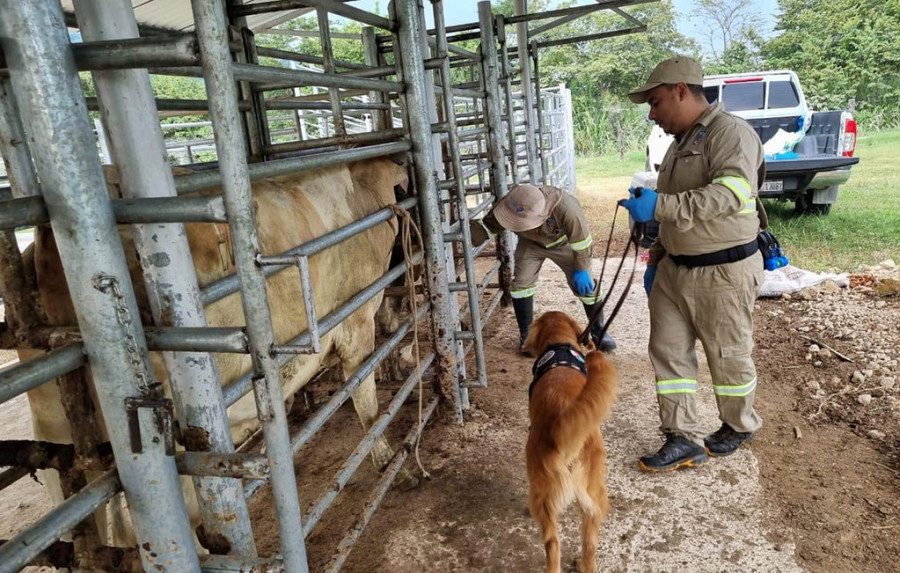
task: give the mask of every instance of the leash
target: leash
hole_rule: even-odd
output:
[[[597,306],[616,223],[617,217],[622,201],[618,201],[616,207],[605,250],[599,278],[595,286],[594,295],[594,310],[585,329],[578,337],[578,342],[585,346],[588,342],[593,326],[597,324],[619,278],[627,255],[633,244],[634,250],[634,256],[632,268],[627,282],[619,298],[602,327],[599,335],[599,339],[603,338],[618,313],[623,305],[633,283],[636,267],[639,257],[639,245],[644,233],[645,223],[635,223],[631,231],[620,261],[606,295]],[[639,196],[639,190],[635,196]]]

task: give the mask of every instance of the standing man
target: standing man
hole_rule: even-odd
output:
[[[472,220],[470,224],[473,244],[478,245],[504,229],[511,231],[519,237],[515,253],[514,278],[511,287],[513,306],[520,334],[519,346],[520,352],[533,318],[534,298],[538,276],[544,259],[550,259],[564,272],[570,288],[583,304],[589,318],[594,308],[594,283],[590,276],[592,238],[580,204],[574,196],[555,187],[520,184],[512,186],[508,194],[499,201],[483,219]],[[603,317],[592,329],[591,337],[598,350],[608,352],[617,348],[614,339],[607,333],[599,340]]]
[[[757,135],[747,122],[724,111],[721,103],[710,106],[702,91],[702,69],[696,61],[681,56],[662,61],[652,72],[646,84],[628,94],[634,103],[649,103],[649,118],[675,138],[659,169],[658,192],[642,190],[623,203],[636,222],[660,221],[659,237],[652,246],[644,281],[649,300],[651,326],[649,352],[656,376],[656,390],[665,444],[654,454],[640,458],[639,467],[647,471],[661,471],[700,465],[708,461],[708,456],[726,456],[734,452],[761,427],[762,420],[753,407],[757,376],[752,358],[752,311],[763,275],[763,262],[756,243],[761,224],[756,205],[758,189],[765,176],[762,145]],[[722,426],[705,439],[697,418],[696,396],[698,367],[694,344],[699,337],[706,352]]]

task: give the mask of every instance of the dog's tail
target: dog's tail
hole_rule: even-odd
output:
[[[587,382],[579,395],[560,415],[553,426],[552,433],[556,445],[565,460],[570,460],[580,452],[584,442],[610,412],[614,400],[617,383],[616,370],[612,363],[599,352],[592,352],[586,356]]]

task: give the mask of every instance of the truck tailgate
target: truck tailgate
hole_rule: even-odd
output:
[[[804,155],[794,159],[766,161],[766,179],[776,179],[786,175],[805,174],[847,168],[858,163],[860,158],[823,154],[821,155]]]

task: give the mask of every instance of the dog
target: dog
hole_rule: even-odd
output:
[[[564,313],[552,310],[544,314],[532,324],[523,346],[538,356],[534,366],[535,377],[529,390],[529,411],[530,427],[526,448],[526,463],[529,482],[529,512],[539,525],[546,554],[546,573],[560,573],[560,551],[558,533],[558,516],[574,499],[578,501],[582,514],[582,552],[579,569],[583,573],[596,572],[595,558],[600,527],[609,510],[606,482],[606,455],[600,425],[611,409],[617,385],[617,373],[611,362],[600,352],[590,352],[586,357],[581,354],[577,339],[582,329],[576,321]]]

